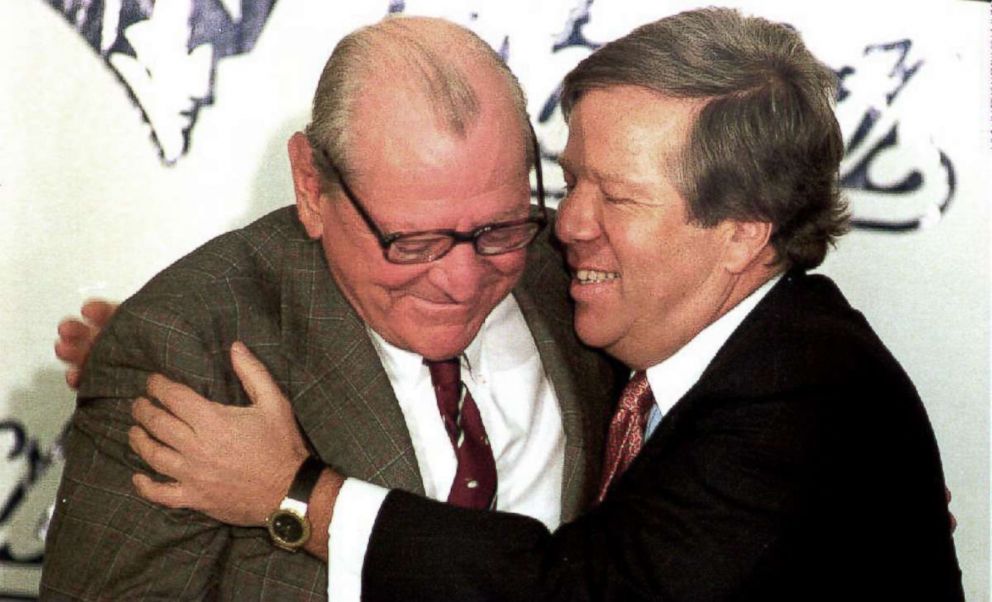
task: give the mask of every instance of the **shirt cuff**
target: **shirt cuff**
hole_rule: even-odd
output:
[[[375,520],[389,490],[384,488],[348,477],[344,482],[339,492],[334,508],[332,519],[328,528],[328,599],[337,602],[359,602],[361,598],[361,580],[365,557]]]

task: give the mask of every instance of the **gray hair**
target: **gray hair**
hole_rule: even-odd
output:
[[[848,229],[848,212],[839,190],[839,166],[843,153],[843,140],[833,109],[837,75],[809,53],[795,29],[757,17],[745,17],[733,9],[711,8],[680,13],[640,27],[594,52],[565,77],[562,104],[566,118],[586,90],[625,85],[643,87],[672,98],[699,99],[703,101],[681,152],[670,164],[679,191],[687,201],[690,220],[707,228],[727,219],[766,221],[773,225],[772,241],[779,262],[806,269],[820,265],[830,245]]]
[[[312,117],[304,132],[315,151],[315,161],[326,178],[332,176],[321,162],[330,161],[345,176],[353,170],[348,153],[354,134],[353,108],[361,93],[374,86],[394,85],[400,82],[413,86],[434,112],[438,126],[463,139],[480,114],[480,100],[464,66],[475,64],[492,68],[503,80],[523,131],[528,163],[532,160],[529,121],[524,94],[516,78],[495,51],[473,32],[442,19],[391,15],[379,22],[353,31],[339,41],[323,69],[313,100]]]

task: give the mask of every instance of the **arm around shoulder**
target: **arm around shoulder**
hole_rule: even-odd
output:
[[[130,478],[135,471],[151,471],[128,447],[128,429],[134,424],[131,415],[132,399],[143,393],[145,378],[154,370],[182,379],[218,399],[219,391],[211,376],[219,370],[193,327],[169,312],[144,309],[139,313],[125,306],[92,353],[65,446],[66,464],[47,541],[41,591],[44,596],[86,599],[124,599],[132,597],[182,599],[205,598],[217,585],[218,567],[230,538],[230,529],[198,513],[159,507],[139,498]]]

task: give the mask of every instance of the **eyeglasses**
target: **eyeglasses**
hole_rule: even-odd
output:
[[[311,146],[320,154],[323,161],[339,182],[343,192],[377,239],[387,261],[398,264],[415,264],[435,261],[443,257],[457,244],[472,243],[476,253],[483,256],[492,256],[507,253],[527,247],[537,236],[547,224],[547,211],[545,205],[540,151],[536,138],[532,133],[532,143],[534,150],[538,206],[532,209],[532,216],[523,219],[486,224],[470,231],[459,231],[451,229],[442,229],[423,231],[386,233],[377,225],[364,205],[348,185],[340,171],[334,164],[324,150],[311,142]]]

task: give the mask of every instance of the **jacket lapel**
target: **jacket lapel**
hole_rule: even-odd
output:
[[[562,522],[570,521],[583,511],[592,499],[599,476],[608,405],[613,394],[613,374],[602,357],[581,345],[574,333],[571,307],[567,292],[568,276],[563,269],[561,257],[543,239],[532,247],[528,257],[528,268],[514,295],[535,341],[546,374],[551,382],[559,404],[565,441],[562,493]]]
[[[387,376],[368,336],[365,325],[341,294],[332,279],[321,246],[312,240],[299,240],[287,259],[282,285],[282,347],[289,364],[289,380],[287,384],[296,415],[304,432],[315,450],[327,463],[345,474],[380,485],[423,494],[423,484],[405,421]]]

